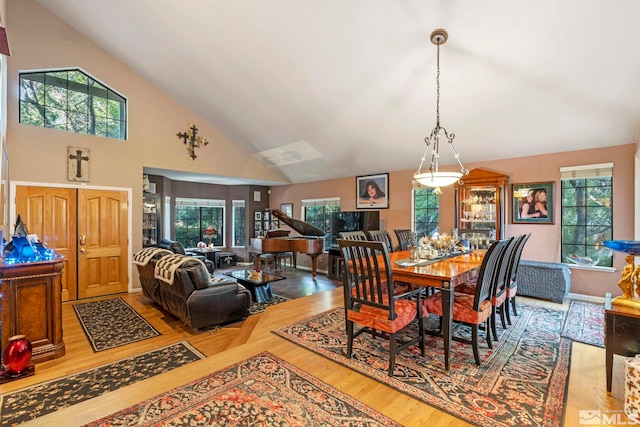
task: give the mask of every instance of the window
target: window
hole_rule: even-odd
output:
[[[588,257],[594,261],[599,260],[596,266],[605,267],[611,267],[613,259],[611,252],[605,249],[601,242],[612,239],[612,199],[613,195],[612,184],[612,163],[561,168],[561,214],[562,236],[561,261],[575,266],[569,257]]]
[[[413,189],[413,229],[418,237],[431,236],[439,230],[439,198],[434,192],[432,188],[419,187]]]
[[[245,200],[232,200],[232,212],[233,234],[232,238],[233,242],[233,246],[245,246],[245,229],[246,217]]]
[[[76,133],[87,134],[126,140],[127,101],[123,97],[85,73],[77,69],[20,73],[19,116],[20,123],[36,126],[52,128]]]
[[[340,198],[328,198],[326,199],[315,199],[303,200],[301,201],[304,221],[324,231],[328,234],[331,232],[331,214],[340,211]],[[324,244],[324,249],[326,250],[329,243],[328,239],[325,239]]]
[[[224,218],[225,200],[200,199],[176,198],[175,215],[175,222],[176,240],[183,244],[185,248],[189,248],[196,247],[199,242],[202,242],[216,246],[223,246],[224,238]]]

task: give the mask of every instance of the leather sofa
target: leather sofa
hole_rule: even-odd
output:
[[[156,278],[157,274],[150,275],[159,261],[169,254],[164,253],[155,255],[149,259],[146,265],[136,263],[144,295],[148,297],[165,310],[177,318],[181,319],[188,327],[198,329],[245,319],[249,314],[249,308],[252,302],[250,292],[231,278],[213,278],[208,272],[203,262],[198,259],[184,255],[179,267],[174,271],[172,283]]]
[[[187,252],[182,244],[182,243],[175,241],[163,238],[156,246],[160,248],[166,249],[178,254],[192,256],[197,258],[204,262],[206,267],[210,274],[213,274],[215,270],[215,263],[210,260],[208,260],[205,256],[191,252]]]

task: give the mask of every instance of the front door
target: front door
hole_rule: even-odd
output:
[[[65,258],[62,280],[62,300],[66,301],[123,292],[127,291],[128,277],[127,218],[128,214],[127,193],[118,191],[29,186],[16,186],[16,213],[21,215],[30,234],[37,234],[39,240]]]
[[[48,247],[64,257],[64,267],[62,273],[62,301],[76,300],[77,296],[77,283],[76,270],[77,266],[76,245],[76,189],[68,188],[55,188],[32,186],[16,186],[16,213],[20,215],[30,234],[36,234],[39,240],[45,243]]]
[[[81,189],[78,194],[78,298],[86,298],[124,292],[128,291],[128,269],[127,214],[128,210],[127,201],[127,193],[123,191]]]

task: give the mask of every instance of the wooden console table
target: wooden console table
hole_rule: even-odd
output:
[[[5,347],[10,337],[16,335],[25,335],[33,345],[32,362],[36,363],[60,357],[65,354],[65,346],[62,335],[61,277],[64,264],[63,257],[59,257],[53,260],[25,263],[9,264],[0,261],[0,292],[3,296],[0,300],[1,320],[1,347]]]
[[[612,304],[610,309],[605,310],[605,338],[606,360],[607,391],[611,393],[612,383],[613,357],[616,354],[629,357],[640,353],[640,336],[638,332],[640,329],[640,311],[632,308]]]

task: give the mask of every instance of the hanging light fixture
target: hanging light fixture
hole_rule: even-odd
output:
[[[451,185],[458,181],[464,176],[468,175],[469,171],[463,165],[453,143],[455,137],[455,133],[448,133],[446,128],[440,126],[440,46],[444,44],[448,38],[448,34],[446,30],[442,29],[436,29],[431,34],[431,42],[437,46],[437,74],[436,78],[437,86],[437,101],[436,112],[437,116],[436,125],[429,136],[425,137],[426,148],[422,158],[418,169],[414,175],[414,179],[421,184],[430,187],[436,187],[440,193],[439,187]],[[449,144],[461,168],[461,172],[443,172],[439,171],[439,147],[441,139],[446,140]],[[422,172],[423,163],[429,154],[430,160],[429,172]]]

